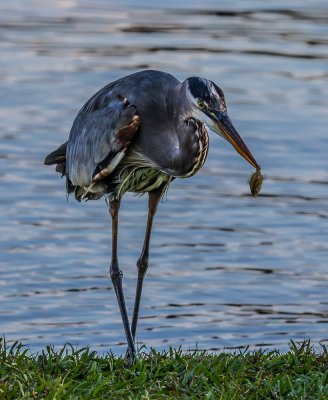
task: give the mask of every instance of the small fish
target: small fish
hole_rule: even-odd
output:
[[[251,176],[249,181],[250,189],[252,196],[255,197],[258,195],[261,189],[264,177],[263,176],[261,173],[261,171],[260,166]]]

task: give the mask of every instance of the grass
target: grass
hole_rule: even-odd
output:
[[[228,353],[213,354],[202,351],[186,352],[171,349],[161,354],[152,349],[147,353],[140,353],[139,360],[131,367],[123,357],[116,357],[111,354],[101,356],[87,348],[76,350],[69,346],[55,352],[51,346],[37,354],[31,355],[22,344],[16,343],[9,348],[3,339],[0,343],[0,400],[37,399],[65,400],[104,399],[216,399],[236,400],[251,399],[281,399],[328,400],[328,349],[324,346],[319,352],[315,352],[309,341],[298,343],[291,341],[289,351],[284,353],[277,351],[245,351],[232,354]]]

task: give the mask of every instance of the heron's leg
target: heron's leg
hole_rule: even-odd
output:
[[[150,239],[153,220],[155,214],[157,210],[157,207],[162,195],[162,190],[157,190],[149,192],[148,211],[148,216],[146,229],[143,247],[141,254],[137,262],[138,274],[136,291],[132,322],[131,327],[131,331],[133,340],[134,340],[136,331],[139,311],[142,288],[144,277],[148,268],[149,246]]]
[[[120,206],[120,200],[114,200],[109,203],[109,209],[112,219],[112,256],[110,270],[110,274],[113,285],[116,295],[121,315],[126,337],[131,361],[133,363],[136,353],[133,339],[131,333],[125,302],[122,285],[122,280],[123,274],[119,267],[118,262],[117,251],[118,229],[118,214]]]

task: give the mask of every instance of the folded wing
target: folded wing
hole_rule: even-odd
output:
[[[77,186],[85,187],[106,177],[113,171],[122,159],[136,134],[140,125],[140,119],[136,107],[132,105],[124,98],[120,97],[112,101],[104,107],[84,113],[80,112],[76,118],[72,127],[67,145],[66,156],[66,173],[72,185]]]

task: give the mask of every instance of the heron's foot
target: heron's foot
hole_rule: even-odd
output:
[[[131,357],[131,354],[129,349],[128,347],[125,353],[124,359],[129,365],[133,365],[136,361],[138,358],[137,352],[133,353]]]

